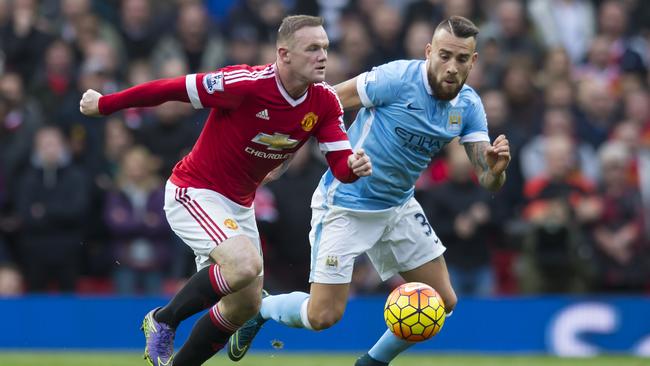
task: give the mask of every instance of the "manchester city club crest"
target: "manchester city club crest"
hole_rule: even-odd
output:
[[[458,108],[452,108],[449,110],[448,119],[448,123],[447,128],[449,131],[456,132],[460,132],[462,127],[462,109]]]

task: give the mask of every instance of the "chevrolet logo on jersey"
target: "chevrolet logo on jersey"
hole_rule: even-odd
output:
[[[273,135],[271,135],[264,133],[260,133],[252,139],[253,142],[264,145],[268,146],[268,150],[274,150],[276,151],[293,148],[297,146],[300,140],[291,139],[288,135],[275,132]]]

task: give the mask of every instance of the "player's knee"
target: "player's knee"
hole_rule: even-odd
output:
[[[231,248],[228,258],[225,262],[231,272],[235,274],[235,281],[239,284],[235,287],[244,286],[257,277],[261,273],[263,266],[262,257],[254,244],[247,238],[242,236],[234,238],[236,241]]]
[[[331,327],[337,323],[342,317],[343,313],[334,309],[325,309],[320,311],[315,314],[309,314],[309,320],[311,325],[314,330],[322,330],[327,329]]]
[[[458,301],[457,296],[454,291],[452,291],[444,297],[443,296],[443,300],[445,305],[445,311],[448,313],[454,310],[455,307]]]

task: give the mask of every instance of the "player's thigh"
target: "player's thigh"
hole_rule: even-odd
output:
[[[311,254],[310,283],[329,284],[349,284],[351,280],[355,258],[366,251],[378,241],[385,228],[384,220],[361,213],[347,210],[317,207],[312,209],[312,228],[310,234]]]
[[[441,255],[431,261],[425,263],[414,269],[408,271],[400,272],[400,274],[406,282],[419,282],[424,283],[434,288],[441,296],[445,305],[446,312],[452,311],[457,302],[457,297],[450,281],[450,278],[444,257],[445,256]]]
[[[241,250],[242,254],[252,252],[248,249],[252,246],[261,257],[261,252],[258,233],[253,209],[238,205],[216,192],[204,189],[180,188],[168,181],[166,186],[165,197],[165,210],[168,221],[173,231],[193,250],[196,257],[197,270],[207,266],[214,262],[210,256],[214,249],[231,239],[243,246]]]
[[[341,284],[334,284],[312,283],[310,290],[310,296],[308,306],[308,310],[309,320],[312,326],[316,329],[321,329],[328,328],[340,320],[344,313],[347,303],[350,287],[349,283]]]
[[[429,223],[422,209],[415,199],[412,199],[404,205],[396,209],[390,221],[390,228],[382,237],[379,243],[367,252],[368,256],[382,279],[386,280],[396,274],[412,270],[430,262],[444,253],[445,248]]]
[[[250,284],[240,290],[222,298],[218,304],[220,310],[228,320],[238,325],[244,324],[249,319],[259,312],[261,304],[261,294],[263,283],[263,277],[259,276],[253,280]]]

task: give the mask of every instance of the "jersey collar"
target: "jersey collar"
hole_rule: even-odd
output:
[[[428,94],[435,98],[434,94],[428,81],[428,76],[427,72],[428,64],[428,60],[424,62],[422,62],[420,67],[421,71],[422,81]],[[460,91],[457,96],[451,100],[449,102],[452,107],[456,105],[458,102],[460,94]]]
[[[285,89],[282,84],[279,77],[279,72],[275,63],[274,62],[273,66],[275,77],[276,84],[280,93],[289,104],[294,107],[302,103],[306,99],[308,94],[309,88],[307,90],[302,96],[297,99],[292,98],[289,94]]]

